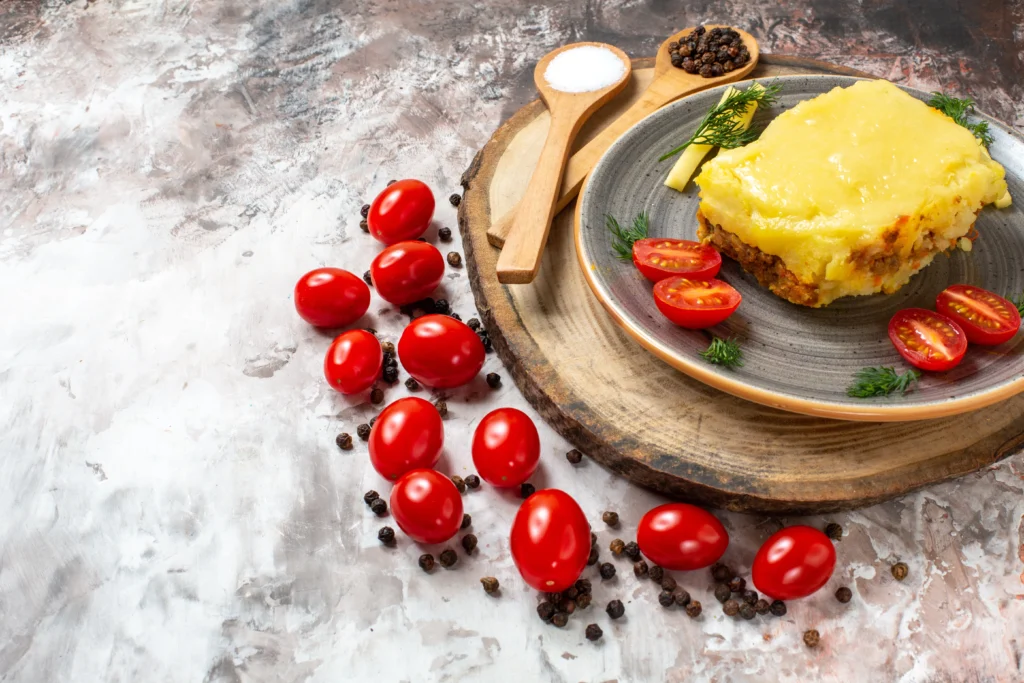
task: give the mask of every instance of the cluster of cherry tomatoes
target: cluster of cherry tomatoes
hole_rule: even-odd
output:
[[[709,245],[687,240],[663,238],[644,238],[634,242],[632,247],[633,263],[644,277],[655,283],[653,293],[656,305],[661,313],[673,323],[689,329],[702,329],[722,323],[738,308],[742,300],[740,293],[728,283],[715,278],[721,268],[722,258],[718,251]]]
[[[911,308],[900,311],[890,320],[887,333],[896,349],[907,362],[920,369],[940,372],[952,369],[961,362],[967,350],[968,342],[984,346],[998,345],[1010,340],[1021,328],[1021,317],[1016,306],[1005,298],[976,286],[959,284],[951,286],[940,293],[936,301],[936,311],[920,308]]]

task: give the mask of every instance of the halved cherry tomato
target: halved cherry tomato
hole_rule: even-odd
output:
[[[400,529],[414,540],[421,543],[442,543],[453,537],[459,531],[463,518],[463,505],[460,493],[449,477],[431,469],[418,469],[407,472],[399,479],[392,490],[390,498],[391,512]]]
[[[371,430],[368,445],[370,461],[377,472],[386,479],[393,480],[413,469],[434,467],[440,457],[444,441],[443,422],[435,406],[426,400],[416,397],[406,397],[391,403],[379,415]]]
[[[657,282],[654,287],[654,296],[657,307],[669,320],[676,324],[689,329],[701,329],[719,324],[729,317],[740,305],[742,298],[738,291],[728,284],[718,279],[694,280],[682,277],[671,277]]]
[[[364,330],[349,330],[336,337],[329,347],[324,360],[324,372],[329,385],[334,389],[344,394],[353,394],[367,389],[380,377],[383,363],[383,354],[380,342],[375,336]]]
[[[637,542],[642,553],[649,560],[665,569],[680,570],[692,570],[709,566],[721,558],[729,544],[729,536],[720,521],[710,513],[698,507],[683,503],[672,503],[659,506],[647,512],[642,518],[637,531]]]
[[[312,270],[300,278],[294,289],[294,303],[297,311],[301,318],[310,324],[319,327],[342,327],[355,321],[367,311],[370,301],[370,292],[368,287],[359,277],[345,270],[325,267]]]
[[[390,246],[381,251],[373,261],[370,269],[372,281],[379,295],[388,302],[398,306],[403,306],[423,299],[435,290],[444,275],[445,263],[439,251],[433,246],[427,243],[418,241],[404,241]]]
[[[413,320],[405,329],[399,341],[397,349],[401,364],[412,377],[422,384],[434,388],[452,388],[469,382],[479,371],[483,365],[486,353],[483,344],[477,334],[465,324],[446,315],[430,314]]]
[[[981,345],[992,346],[1004,343],[1013,337],[1021,327],[1021,317],[1016,306],[1001,296],[972,285],[958,284],[946,289],[938,295],[936,305],[937,311],[953,319],[963,330],[969,342]]]
[[[472,444],[472,459],[481,478],[496,487],[509,487],[518,486],[525,482],[535,471],[540,458],[540,440],[536,426],[528,415],[516,408],[499,408],[485,415],[476,428]]]
[[[377,240],[388,245],[407,240],[414,240],[422,235],[428,227],[435,208],[435,201],[432,193],[428,186],[419,180],[407,179],[397,181],[383,190],[372,202],[367,218],[369,232]]]
[[[967,338],[964,332],[954,320],[942,314],[919,308],[910,308],[897,312],[890,321],[888,328],[888,334],[895,348],[905,360],[916,367],[929,371],[947,371],[960,363],[967,349]]]
[[[761,547],[755,557],[752,568],[752,580],[757,589],[771,598],[779,600],[789,600],[810,595],[822,587],[831,576],[836,562],[836,554],[832,542],[823,532],[808,526],[792,526],[783,529],[771,536]]]
[[[526,583],[537,590],[547,592],[559,592],[572,586],[585,568],[591,549],[590,528],[583,511],[573,498],[561,490],[547,489],[535,492],[522,503],[513,522],[510,537],[510,551],[515,564]]]
[[[663,238],[646,238],[634,242],[632,251],[634,264],[645,278],[655,282],[674,276],[683,276],[693,280],[706,280],[715,277],[720,270],[722,259],[718,251],[709,245],[705,245],[694,241]]]

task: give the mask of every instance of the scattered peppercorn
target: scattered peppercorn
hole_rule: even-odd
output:
[[[391,186],[393,184],[397,182],[398,181],[394,179],[387,181],[387,186]]]
[[[435,407],[442,418],[446,417],[448,413],[448,408],[445,400],[439,400],[434,403]]]
[[[366,504],[369,505],[375,500],[380,498],[379,493],[374,490],[369,490],[364,494],[363,499]]]
[[[460,195],[454,192],[449,198],[450,204],[455,207],[458,207],[462,199]]]
[[[489,387],[493,389],[498,389],[501,385],[501,377],[496,373],[491,372],[486,375],[486,381]]]
[[[470,527],[472,523],[472,517],[468,514],[464,514],[460,527],[460,529],[466,529]]]
[[[545,622],[550,622],[555,612],[555,608],[554,604],[548,601],[542,601],[537,607],[537,612],[540,619]]]
[[[369,420],[369,423],[368,423],[371,428],[371,430],[377,420],[377,416],[375,416]]]
[[[609,602],[606,608],[606,612],[611,619],[618,619],[624,615],[624,606],[622,602],[616,599]]]
[[[352,436],[347,433],[340,433],[336,438],[336,444],[340,449],[345,450],[351,450],[353,446]]]
[[[575,584],[574,584],[562,592],[562,596],[569,599],[575,599],[579,594],[579,590],[577,589]]]
[[[478,542],[477,537],[473,534],[468,534],[461,539],[461,543],[464,549],[467,554],[472,554],[476,547]]]
[[[397,359],[395,356],[394,352],[385,351],[383,354],[382,363],[385,368],[389,367],[393,367],[397,369],[398,363]]]
[[[648,566],[645,560],[640,560],[635,562],[633,567],[634,573],[636,577],[641,578],[648,574]]]
[[[455,312],[451,312],[448,316],[455,320],[461,322],[462,318],[459,314]]]
[[[410,377],[405,381],[406,388],[410,391],[415,391],[419,390],[420,386],[418,382],[414,378]]]
[[[558,605],[559,609],[569,615],[573,614],[576,608],[576,604],[574,600],[569,598],[563,598]]]
[[[740,577],[734,577],[727,584],[730,590],[734,593],[741,593],[745,590],[746,586],[745,578]]]
[[[599,571],[601,578],[605,580],[609,580],[614,577],[616,572],[615,568],[612,564],[608,563],[602,563],[599,567]]]
[[[439,560],[442,567],[447,569],[452,567],[458,562],[458,557],[454,550],[450,548],[445,548],[440,554]]]
[[[585,635],[588,640],[593,641],[597,641],[603,636],[603,632],[601,628],[596,624],[592,623],[587,626],[585,631]]]
[[[672,591],[677,587],[677,583],[675,579],[671,576],[666,575],[662,579],[660,583],[663,590]]]
[[[429,573],[435,568],[435,559],[430,553],[420,555],[418,561],[419,567],[425,572]]]
[[[751,590],[744,590],[741,596],[742,601],[747,604],[754,605],[759,598],[757,591]]]
[[[473,474],[466,477],[465,482],[466,486],[470,489],[476,489],[480,487],[481,481],[477,475]]]
[[[461,255],[457,252],[448,252],[446,259],[448,264],[452,267],[457,268],[461,267],[462,263],[462,259]]]
[[[902,562],[898,562],[892,566],[891,571],[893,577],[898,581],[903,581],[907,577],[909,570],[908,566]]]
[[[842,527],[837,523],[833,522],[826,525],[824,532],[829,538],[835,541],[841,540],[843,533]]]
[[[760,599],[755,602],[753,606],[756,613],[762,615],[769,613],[770,605],[767,600]]]
[[[500,586],[498,580],[494,577],[484,577],[480,579],[480,581],[486,594],[493,595],[498,592]]]
[[[451,475],[451,481],[453,482],[460,493],[465,493],[467,487],[464,480],[461,476],[457,475]]]
[[[367,285],[372,287],[373,286],[371,270],[366,270],[363,275],[363,278]]]
[[[377,336],[377,330],[373,328],[364,328],[364,332],[365,331],[371,334],[375,337]]]
[[[371,432],[371,428],[369,424],[364,423],[358,425],[356,429],[358,437],[363,441],[367,441],[369,437]]]
[[[673,595],[671,591],[663,590],[659,595],[658,599],[661,606],[666,607],[671,607],[674,603],[674,599]]]
[[[481,327],[481,323],[479,319],[475,318],[471,318],[466,323],[468,327],[475,331],[479,330]]]
[[[451,228],[443,227],[438,230],[438,236],[441,241],[447,242],[451,240],[452,235]]]
[[[619,521],[619,517],[617,513],[612,511],[607,511],[602,514],[602,519],[606,525],[610,526],[614,526],[618,525]]]
[[[587,594],[592,594],[592,582],[588,579],[582,578],[578,579],[574,585],[578,595]]]
[[[575,601],[578,608],[583,609],[587,608],[591,604],[592,600],[592,595],[588,594],[582,594],[577,597]]]
[[[625,544],[621,539],[615,538],[617,539],[612,540],[609,547],[610,551],[616,556],[621,556],[624,550]]]
[[[492,351],[493,345],[490,338],[486,332],[479,332],[478,336],[486,352]]]
[[[385,545],[392,545],[395,541],[395,534],[394,529],[389,526],[383,526],[378,533],[378,540]]]
[[[784,602],[778,600],[774,600],[771,604],[769,608],[770,613],[776,617],[780,617],[784,616],[787,612],[787,608]]]
[[[720,583],[728,583],[735,575],[731,568],[726,565],[717,562],[711,569],[712,576],[715,582]]]
[[[387,503],[381,498],[377,498],[370,502],[370,508],[378,517],[384,516],[387,512]]]
[[[557,627],[561,628],[565,626],[568,622],[568,614],[564,612],[556,612],[553,616],[551,620],[551,624]]]
[[[660,566],[654,565],[650,567],[648,574],[649,578],[656,583],[660,584],[664,576],[664,570]]]
[[[723,605],[723,612],[728,616],[732,617],[736,616],[739,612],[740,607],[738,602],[733,599],[728,599]]]
[[[721,603],[726,602],[731,596],[731,592],[727,586],[723,584],[718,584],[715,588],[714,594],[716,599]]]
[[[702,604],[698,601],[692,601],[687,604],[685,609],[687,614],[691,618],[696,618],[700,616],[702,612]]]
[[[383,402],[384,398],[384,394],[383,390],[379,387],[375,386],[372,390],[370,396],[370,400],[372,404],[377,405]]]
[[[384,366],[382,373],[382,378],[386,383],[392,384],[398,380],[398,372],[397,367],[391,366]]]
[[[369,232],[368,223],[366,219],[362,219],[364,220],[361,220],[359,225],[362,231],[367,233]]]
[[[849,588],[844,586],[837,589],[835,593],[835,597],[839,602],[844,604],[850,602],[852,598],[852,592]]]
[[[389,341],[382,341],[381,344],[381,349],[383,354],[387,354],[393,357],[395,353],[395,347],[393,343]]]
[[[532,495],[536,490],[534,485],[528,482],[526,482],[521,485],[520,490],[520,498],[525,499]]]
[[[820,633],[815,629],[810,629],[803,634],[803,639],[807,647],[814,648],[818,646],[820,642]]]
[[[743,619],[748,620],[753,619],[756,614],[753,605],[744,602],[740,604],[739,609],[739,614]]]
[[[587,565],[591,566],[597,563],[599,558],[599,552],[596,546],[592,546],[591,549],[590,554],[588,558]]]
[[[678,586],[672,593],[676,605],[685,607],[687,605],[691,603],[691,596],[686,590]]]
[[[581,463],[583,455],[578,449],[573,449],[566,453],[566,458],[568,462],[575,465]]]
[[[640,557],[640,551],[638,546],[636,542],[630,542],[625,545],[623,552],[626,556],[635,561]]]

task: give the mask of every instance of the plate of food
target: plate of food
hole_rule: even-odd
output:
[[[576,207],[576,254],[588,285],[614,320],[642,346],[684,373],[732,395],[793,412],[843,419],[896,421],[936,418],[978,409],[1024,391],[1024,333],[1018,332],[1024,300],[1024,214],[1012,198],[1024,198],[1024,139],[1009,127],[973,110],[971,102],[894,85],[886,81],[829,75],[783,77],[762,83],[750,81],[705,91],[665,107],[630,129],[603,156],[590,175]]]

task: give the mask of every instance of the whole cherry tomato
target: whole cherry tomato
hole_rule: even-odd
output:
[[[299,279],[294,290],[294,303],[297,311],[301,318],[310,324],[319,327],[342,327],[355,321],[367,311],[370,301],[370,292],[363,280],[351,273],[342,269],[325,267],[312,270]]]
[[[390,495],[391,512],[400,529],[417,542],[429,544],[445,542],[454,536],[460,528],[463,518],[463,505],[460,493],[449,477],[430,469],[416,469],[406,473],[396,483]]]
[[[972,285],[958,284],[949,287],[938,295],[936,306],[937,311],[955,320],[964,331],[969,342],[976,344],[990,346],[1001,344],[1014,337],[1021,326],[1021,316],[1015,304],[996,294]]]
[[[377,472],[386,479],[393,480],[413,469],[432,468],[440,457],[444,441],[443,424],[439,413],[434,405],[423,399],[415,397],[406,397],[391,403],[379,415],[371,430],[368,446],[371,463]]]
[[[535,471],[540,457],[540,440],[536,426],[528,415],[516,408],[499,408],[487,414],[478,425],[475,431],[472,446],[472,457],[479,476],[495,487],[509,487],[518,486],[527,480]]]
[[[422,235],[429,225],[435,206],[435,201],[432,193],[428,186],[419,180],[408,179],[397,181],[383,190],[372,202],[367,219],[370,234],[379,241],[388,245],[407,240],[414,240]]]
[[[920,308],[909,308],[897,312],[890,321],[888,328],[889,337],[896,349],[907,362],[923,370],[940,372],[950,370],[961,362],[967,350],[968,342],[966,334],[956,321],[943,314]]]
[[[820,589],[832,575],[836,560],[836,556],[832,541],[820,530],[806,526],[792,526],[783,529],[773,535],[764,543],[756,554],[752,568],[752,579],[757,589],[773,599],[788,600],[808,596]]]
[[[469,382],[479,371],[484,364],[485,352],[483,344],[475,332],[464,323],[445,315],[431,314],[414,319],[405,329],[399,341],[397,349],[401,364],[412,377],[422,384],[436,388],[452,388]]]
[[[445,262],[439,251],[428,243],[416,241],[404,241],[392,245],[381,251],[371,264],[371,279],[379,295],[388,302],[398,306],[402,306],[423,299],[433,292],[440,282],[444,274]]]
[[[666,569],[679,570],[692,570],[709,566],[721,558],[729,544],[728,533],[718,519],[708,512],[698,507],[683,503],[670,503],[656,507],[645,514],[640,522],[637,533],[637,542],[643,555],[656,564]]]
[[[324,372],[329,385],[334,389],[344,394],[353,394],[367,389],[380,377],[383,363],[383,354],[380,342],[375,336],[364,330],[350,330],[336,337],[328,349],[324,361]]]
[[[512,526],[510,541],[511,555],[520,573],[527,584],[540,591],[555,592],[567,589],[577,580],[585,567],[590,553],[590,527],[583,512],[574,499],[564,492],[556,489],[548,489],[535,492],[521,504]]]

